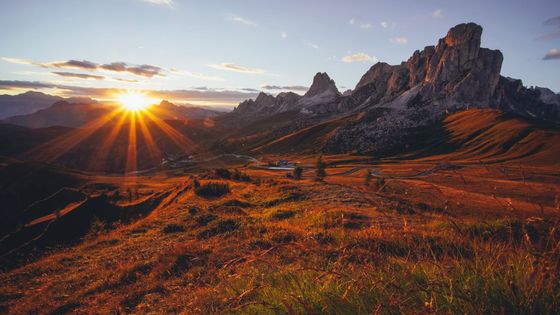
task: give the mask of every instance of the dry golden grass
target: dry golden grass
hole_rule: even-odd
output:
[[[393,178],[420,172],[433,165],[423,163],[382,164],[386,184],[384,188],[364,185],[364,169],[342,176],[327,176],[323,182],[314,181],[309,171],[302,180],[286,180],[285,173],[262,170],[246,170],[252,182],[200,178],[201,185],[217,181],[229,184],[229,193],[209,198],[195,194],[190,177],[140,178],[145,190],[168,189],[173,193],[153,213],[137,222],[104,232],[73,247],[54,250],[38,260],[0,274],[0,312],[15,314],[44,313],[177,313],[302,314],[485,313],[521,314],[534,313],[558,313],[560,309],[560,263],[558,189],[560,181],[554,171],[498,165],[467,165],[460,169],[439,171],[428,176],[409,179]],[[326,170],[329,175],[358,167],[373,167],[357,161]]]

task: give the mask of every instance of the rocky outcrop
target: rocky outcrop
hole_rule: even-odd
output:
[[[325,73],[317,73],[309,90],[302,96],[292,92],[287,92],[279,93],[276,97],[262,92],[257,97],[255,100],[250,99],[243,102],[234,110],[234,114],[240,114],[260,116],[270,114],[274,114],[294,110],[307,114],[316,114],[333,112],[341,95],[336,86],[335,82]]]
[[[292,97],[288,100],[283,97],[260,96],[254,101],[247,101],[239,105],[237,111],[248,109],[254,111],[270,113],[297,109],[304,114],[331,118],[336,116],[362,113],[360,119],[338,129],[325,149],[333,152],[390,150],[401,145],[403,138],[409,137],[412,131],[433,124],[451,113],[474,107],[479,108],[496,108],[522,116],[560,123],[560,97],[548,89],[538,88],[525,88],[520,80],[514,80],[500,76],[503,56],[500,51],[480,47],[483,28],[475,23],[464,23],[451,28],[445,36],[439,40],[436,46],[428,46],[421,50],[416,50],[409,59],[399,65],[391,65],[381,62],[374,64],[361,78],[354,89],[341,95],[332,79],[325,73],[317,73],[309,90],[303,97]]]
[[[500,76],[503,55],[500,51],[480,47],[482,27],[473,23],[458,25],[450,29],[446,36],[440,39],[437,46],[429,46],[420,51],[416,51],[410,59],[397,66],[391,66],[384,63],[377,63],[362,77],[351,95],[343,97],[338,108],[342,111],[366,111],[362,121],[340,128],[327,146],[326,150],[336,152],[356,150],[382,152],[401,146],[404,138],[409,138],[413,131],[442,119],[447,114],[471,107],[488,108],[497,108],[520,115],[544,120],[560,122],[559,105],[555,104],[556,96],[550,91],[525,88],[519,80],[508,79]]]

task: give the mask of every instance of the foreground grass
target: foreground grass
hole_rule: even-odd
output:
[[[373,314],[415,313],[496,314],[558,314],[560,310],[560,288],[558,276],[558,252],[540,259],[525,251],[507,246],[498,247],[480,243],[473,248],[473,257],[469,259],[437,258],[428,256],[412,259],[405,257],[387,257],[367,265],[353,264],[333,265],[323,269],[307,267],[286,271],[258,270],[262,273],[236,281],[229,292],[235,302],[232,313],[247,314]]]
[[[0,274],[0,313],[101,313],[291,314],[560,314],[560,237],[558,221],[553,217],[515,217],[481,220],[476,217],[454,217],[432,210],[442,206],[427,199],[410,199],[404,203],[391,181],[384,192],[375,194],[371,190],[313,181],[265,181],[252,183],[221,179],[228,190],[210,197],[198,195],[194,188],[181,193],[151,216],[132,226],[123,226],[68,250],[62,250],[21,268]],[[217,180],[201,180],[201,187]]]

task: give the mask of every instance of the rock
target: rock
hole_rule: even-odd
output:
[[[327,73],[319,73],[314,76],[312,85],[306,93],[305,93],[304,97],[309,98],[326,93],[340,94],[338,90],[334,81],[329,77]]]

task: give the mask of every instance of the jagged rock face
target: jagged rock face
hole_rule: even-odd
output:
[[[536,118],[547,121],[556,123],[560,122],[560,95],[555,94],[548,89],[538,88],[533,88],[529,89],[523,86],[522,81],[504,77],[500,77],[491,106],[505,111],[510,112],[527,117]]]
[[[525,89],[521,82],[508,80],[500,76],[500,72],[503,59],[501,52],[480,47],[482,27],[473,23],[456,25],[439,41],[437,46],[429,46],[420,51],[416,51],[410,59],[398,66],[391,66],[384,64],[375,64],[361,79],[352,95],[342,99],[340,108],[345,110],[352,109],[366,112],[365,119],[340,129],[324,149],[331,152],[364,151],[382,152],[389,151],[402,145],[401,140],[409,136],[417,128],[427,126],[443,118],[446,114],[470,107],[494,107],[525,116],[560,121],[559,106],[544,103],[543,98],[550,102],[555,98],[548,93]]]
[[[540,100],[545,103],[548,104],[560,105],[560,94],[556,94],[551,90],[547,88],[537,87],[532,88],[539,91],[540,93]]]
[[[311,86],[304,96],[308,98],[323,94],[327,92],[331,92],[336,91],[338,94],[338,90],[334,81],[329,77],[327,73],[317,73],[314,77],[313,82]]]
[[[520,115],[560,123],[560,97],[549,90],[541,89],[526,89],[519,80],[506,79],[500,76],[503,56],[500,51],[480,47],[482,32],[482,26],[472,23],[458,25],[450,29],[445,37],[441,38],[436,46],[429,46],[415,52],[407,61],[397,65],[390,65],[386,63],[376,63],[360,79],[354,90],[340,94],[334,83],[326,73],[319,73],[314,77],[312,86],[303,97],[292,97],[289,101],[279,95],[275,100],[262,97],[240,104],[239,108],[269,108],[263,104],[268,104],[277,111],[297,109],[306,114],[323,114],[327,117],[344,114],[357,113],[364,113],[364,118],[338,129],[324,150],[333,152],[390,150],[400,145],[400,139],[410,136],[409,131],[430,125],[451,113],[471,107],[486,108],[497,108]]]
[[[255,100],[250,99],[243,102],[234,110],[234,113],[245,115],[260,116],[282,112],[296,109],[296,105],[301,96],[292,92],[279,93],[276,97],[265,93],[261,92]]]
[[[275,97],[271,95],[261,92],[255,100],[248,100],[241,103],[234,111],[233,113],[260,116],[268,114],[273,114],[293,110],[297,110],[307,114],[313,114],[334,112],[334,107],[341,96],[334,81],[325,73],[317,73],[310,88],[304,96],[291,92],[280,93]]]

